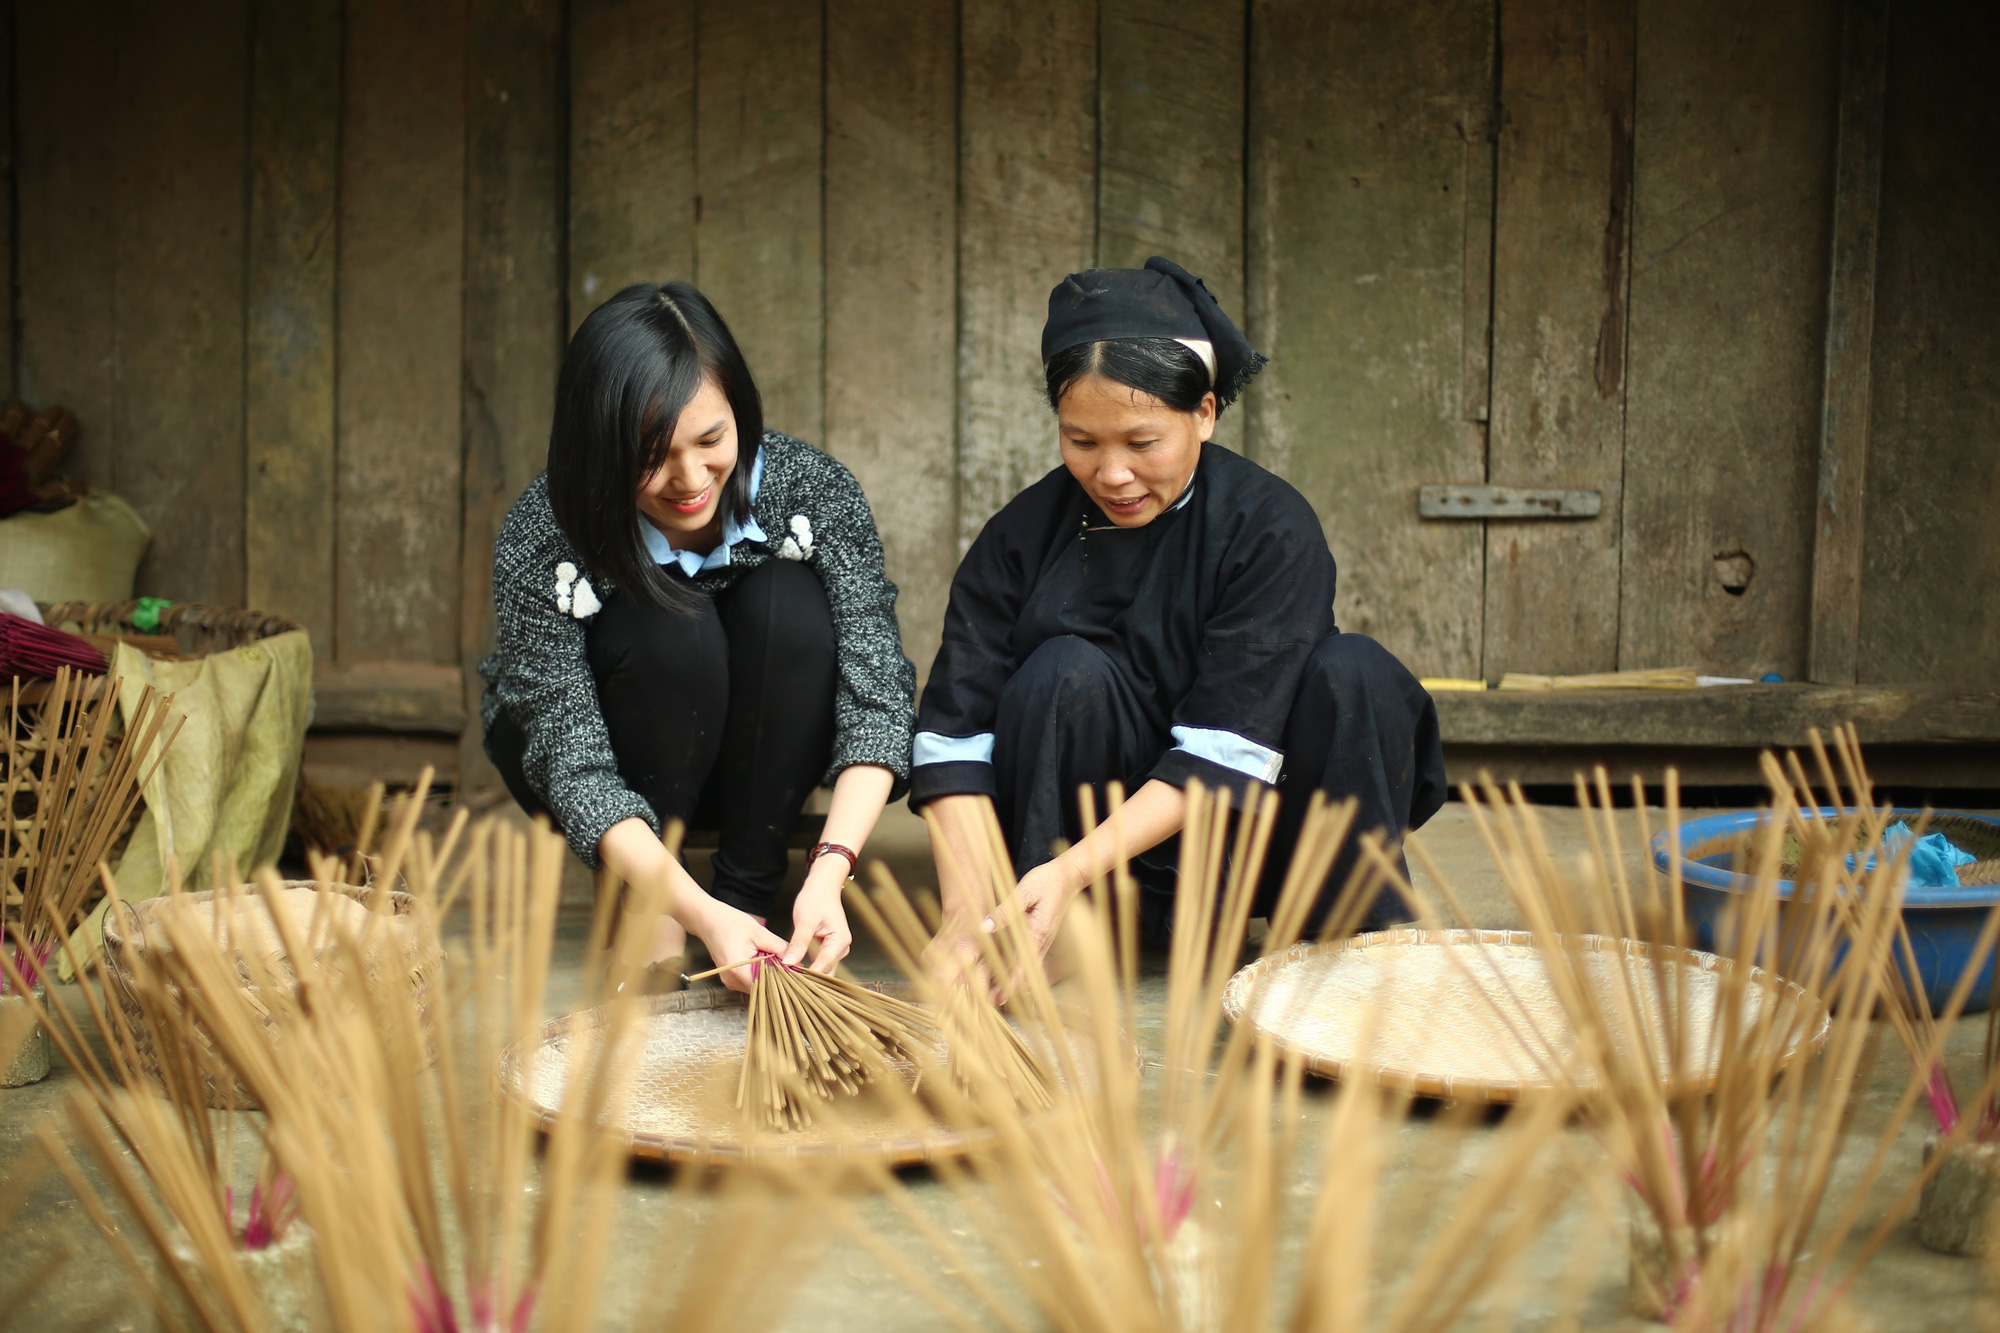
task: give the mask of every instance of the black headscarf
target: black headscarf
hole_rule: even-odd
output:
[[[1256,351],[1199,279],[1168,259],[1154,255],[1142,269],[1093,269],[1071,274],[1052,290],[1041,350],[1044,363],[1066,348],[1099,341],[1155,338],[1203,340],[1212,346],[1214,357],[1213,387],[1221,404],[1230,404],[1268,359]]]

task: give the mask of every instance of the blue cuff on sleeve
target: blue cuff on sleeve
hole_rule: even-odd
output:
[[[913,738],[912,766],[952,763],[971,763],[990,764],[994,747],[994,734],[990,732],[961,737],[949,736],[930,731],[918,731]]]
[[[1170,729],[1176,748],[1196,757],[1224,767],[1266,784],[1275,784],[1282,772],[1283,754],[1237,733],[1221,729],[1174,726]]]

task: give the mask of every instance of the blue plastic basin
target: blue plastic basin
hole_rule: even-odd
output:
[[[1992,906],[2000,899],[2000,885],[1955,888],[1910,887],[1905,896],[1904,914],[1918,971],[1934,1013],[1943,1008],[1968,964],[1978,935]],[[1698,854],[1682,861],[1685,912],[1703,950],[1716,951],[1715,928],[1732,897],[1747,892],[1752,879],[1734,868],[1749,839],[1767,815],[1762,810],[1707,815],[1681,823],[1682,848]],[[1969,996],[1966,1012],[1982,1012],[1990,1006],[1994,961],[1989,954]],[[1662,877],[1669,873],[1669,832],[1661,831],[1652,839],[1653,864]],[[1989,825],[2000,839],[2000,819],[1953,812],[1951,819]],[[1789,900],[1795,886],[1790,880],[1779,883],[1780,897]],[[1899,809],[1895,812],[1913,823],[1924,811]],[[1822,809],[1821,815],[1834,819],[1840,812]]]

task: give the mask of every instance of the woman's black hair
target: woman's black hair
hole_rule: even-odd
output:
[[[691,613],[701,594],[657,565],[647,552],[640,529],[639,488],[665,461],[677,421],[705,378],[715,380],[732,409],[737,428],[738,458],[720,497],[721,510],[741,521],[750,513],[749,479],[762,441],[762,400],[734,338],[710,302],[690,283],[630,285],[591,312],[571,339],[560,371],[547,460],[547,484],[552,513],[590,577],[671,611]]]
[[[1218,417],[1261,365],[1261,357],[1233,385],[1211,385],[1208,368],[1192,349],[1173,338],[1106,339],[1078,344],[1056,352],[1045,364],[1046,397],[1052,410],[1060,410],[1061,399],[1076,382],[1092,375],[1099,375],[1161,401],[1176,411],[1196,412],[1205,394],[1216,392]]]

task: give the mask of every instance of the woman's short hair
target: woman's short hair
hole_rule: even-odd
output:
[[[1045,364],[1045,387],[1050,409],[1059,411],[1062,398],[1076,382],[1095,374],[1155,398],[1179,412],[1197,411],[1205,394],[1216,392],[1218,416],[1244,386],[1240,383],[1227,386],[1212,384],[1208,367],[1194,351],[1176,339],[1162,337],[1107,340],[1078,344],[1056,352]],[[1246,383],[1254,368],[1240,378]]]
[[[764,429],[760,395],[730,329],[712,305],[691,283],[675,281],[627,286],[589,314],[572,337],[561,368],[547,458],[547,483],[552,513],[590,577],[675,612],[692,612],[701,594],[651,560],[641,535],[638,493],[643,482],[664,463],[678,419],[705,379],[713,379],[731,406],[737,429],[739,457],[719,499],[722,511],[742,520],[750,513],[749,481]]]

